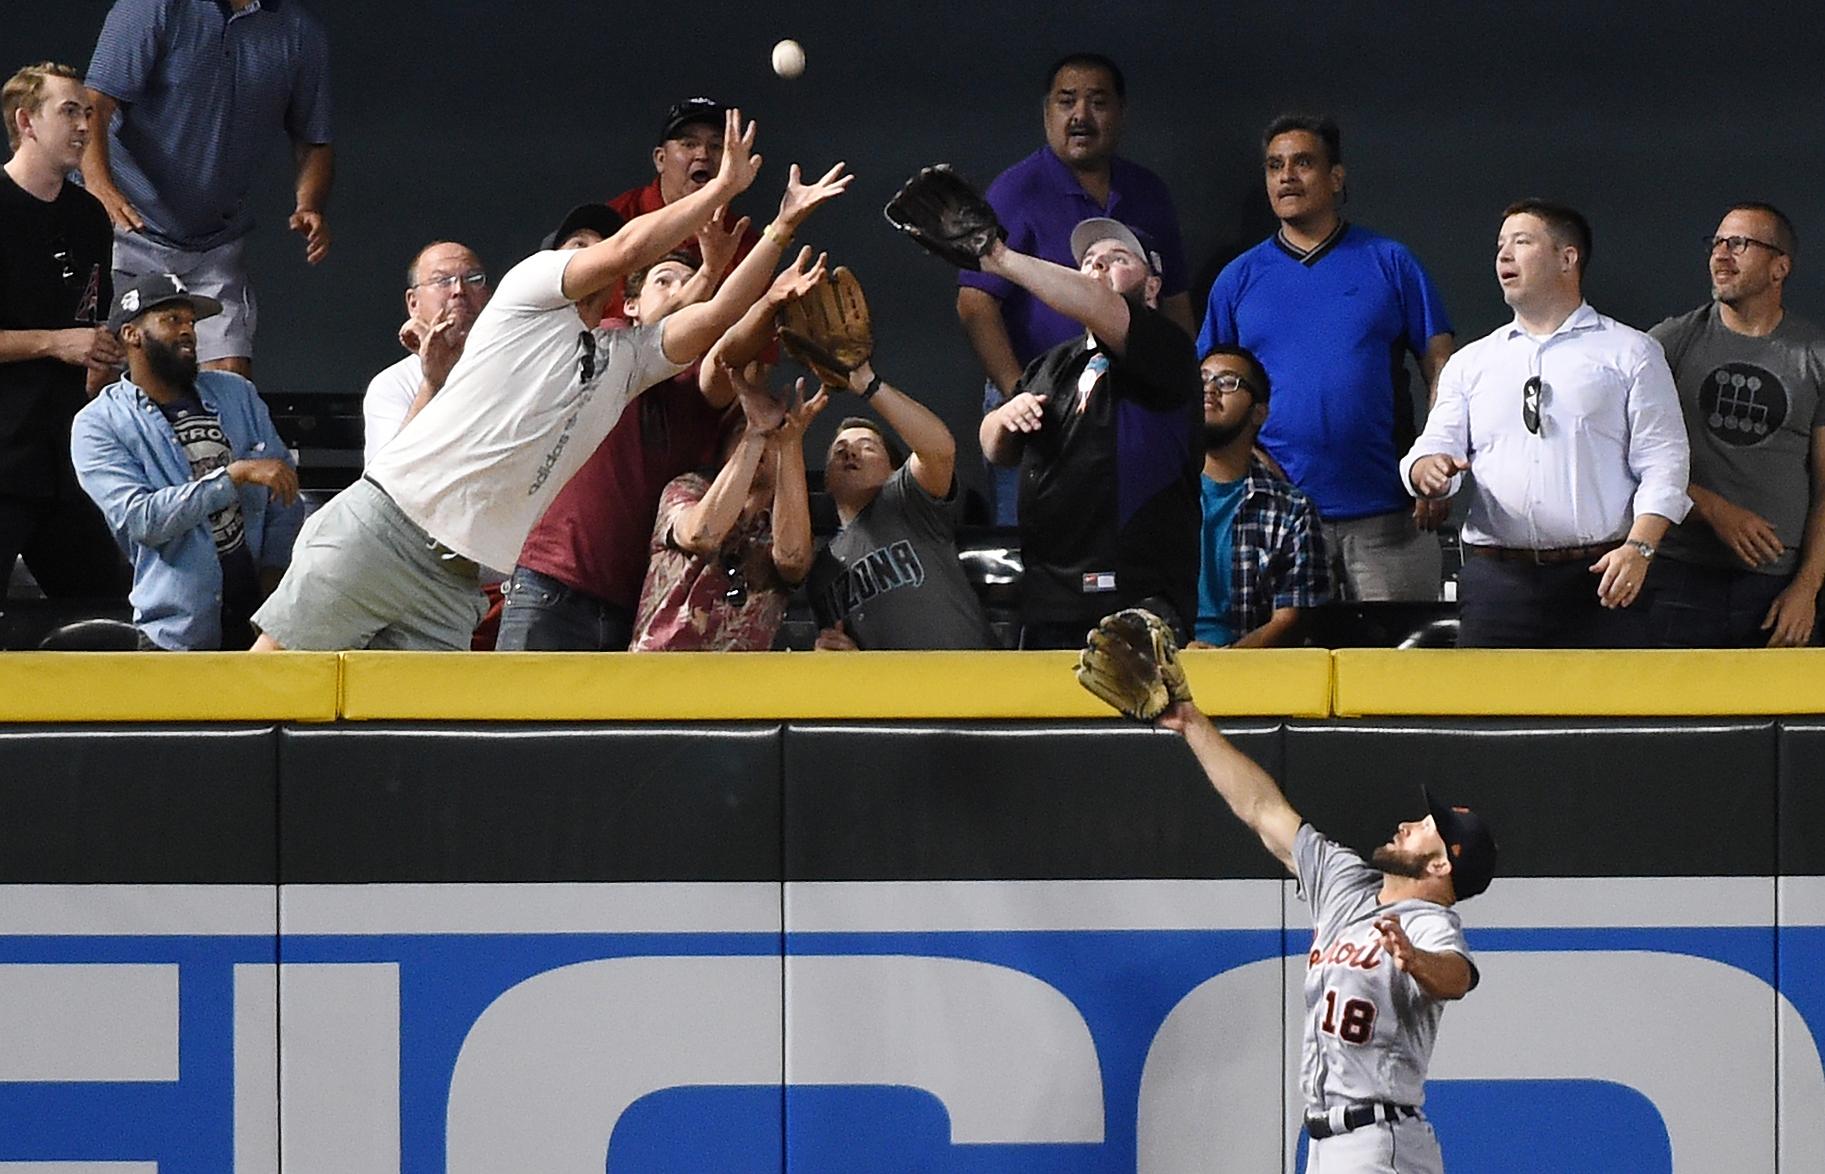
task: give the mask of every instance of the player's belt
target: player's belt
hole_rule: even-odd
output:
[[[1370,1103],[1335,1107],[1326,1113],[1308,1113],[1304,1119],[1304,1127],[1312,1140],[1320,1140],[1361,1128],[1379,1121],[1393,1123],[1398,1120],[1419,1118],[1419,1110],[1413,1106],[1383,1102]]]

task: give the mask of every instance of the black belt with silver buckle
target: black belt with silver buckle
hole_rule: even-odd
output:
[[[1342,1129],[1334,1129],[1328,1113],[1308,1113],[1304,1120],[1304,1127],[1312,1140],[1320,1140],[1355,1130],[1379,1121],[1391,1123],[1401,1119],[1416,1119],[1420,1113],[1414,1106],[1382,1102],[1347,1106],[1342,1113]]]

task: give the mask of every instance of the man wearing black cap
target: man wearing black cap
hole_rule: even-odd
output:
[[[713,178],[723,148],[725,107],[714,99],[698,96],[684,99],[669,108],[663,121],[659,143],[651,152],[655,175],[651,182],[626,190],[605,203],[627,221],[656,212],[701,189]],[[760,238],[750,226],[741,233],[733,263],[738,265]],[[701,261],[697,240],[688,234],[674,243],[668,251],[682,251]],[[611,305],[619,306],[621,296],[618,292]]]
[[[1099,216],[1078,223],[1069,240],[1078,271],[996,244],[980,263],[983,271],[1012,281],[1085,328],[1086,333],[1042,353],[1028,365],[1009,400],[983,418],[978,436],[985,456],[993,465],[1021,468],[1019,519],[1023,566],[1022,648],[1075,648],[1102,614],[1141,606],[1166,620],[1182,642],[1195,615],[1201,521],[1198,433],[1202,425],[1200,372],[1189,336],[1158,309],[1162,280],[1157,252],[1128,225]]]
[[[253,640],[248,618],[287,565],[304,516],[295,468],[254,385],[235,373],[198,370],[196,323],[222,312],[219,300],[194,294],[173,274],[141,278],[120,293],[107,325],[125,346],[129,375],[107,387],[76,415],[72,428],[72,457],[77,477],[134,567],[131,601],[143,646],[172,650],[246,649]]]
[[[604,205],[574,209],[554,235],[557,248],[539,251],[508,272],[481,313],[446,384],[372,461],[361,479],[309,519],[291,570],[253,620],[261,635],[255,650],[360,648],[463,649],[484,612],[479,568],[511,569],[527,535],[550,501],[603,440],[634,397],[695,361],[765,293],[777,263],[803,218],[849,186],[841,163],[807,184],[793,166],[778,213],[756,248],[709,301],[684,307],[650,325],[618,330],[607,316],[608,297],[629,273],[660,259],[679,238],[693,234],[753,181],[761,159],[753,153],[754,130],[731,109],[725,122],[725,147],[715,179],[664,209],[626,224]]]
[[[1313,914],[1314,934],[1305,982],[1306,1010],[1300,1085],[1310,1143],[1306,1169],[1331,1174],[1443,1174],[1441,1151],[1422,1110],[1426,1073],[1444,1003],[1462,997],[1477,985],[1478,977],[1454,905],[1487,889],[1495,868],[1498,847],[1487,825],[1469,809],[1443,804],[1426,793],[1427,818],[1399,824],[1393,837],[1367,861],[1321,835],[1295,811],[1269,775],[1227,741],[1191,701],[1173,703],[1157,723],[1182,735],[1217,792],[1297,880]]]

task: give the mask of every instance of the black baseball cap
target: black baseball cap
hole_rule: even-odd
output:
[[[611,237],[625,225],[625,220],[613,209],[602,203],[587,203],[576,206],[568,212],[555,230],[543,239],[541,248],[545,250],[554,249],[575,232],[586,229],[596,231],[605,239]]]
[[[1456,898],[1461,900],[1481,894],[1489,887],[1495,870],[1499,847],[1486,822],[1468,807],[1443,804],[1424,788],[1425,801],[1439,833],[1445,843],[1452,868],[1451,877]]]
[[[708,123],[719,129],[724,125],[725,108],[720,102],[708,97],[696,96],[684,99],[670,107],[666,114],[659,142],[663,143],[675,137],[685,126],[698,122]]]
[[[192,293],[178,276],[166,273],[149,275],[132,282],[118,293],[107,324],[110,332],[118,334],[125,325],[157,307],[176,302],[192,305],[196,319],[200,320],[220,314],[223,309],[221,302],[216,299]]]

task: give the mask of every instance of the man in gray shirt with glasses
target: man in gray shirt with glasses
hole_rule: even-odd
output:
[[[1803,646],[1815,633],[1817,601],[1825,575],[1825,331],[1785,309],[1782,296],[1798,250],[1797,234],[1787,217],[1768,203],[1732,205],[1706,243],[1712,294],[1709,304],[1654,327],[1673,370],[1691,444],[1691,517],[1667,533],[1653,578],[1652,626],[1657,643],[1678,647]]]

